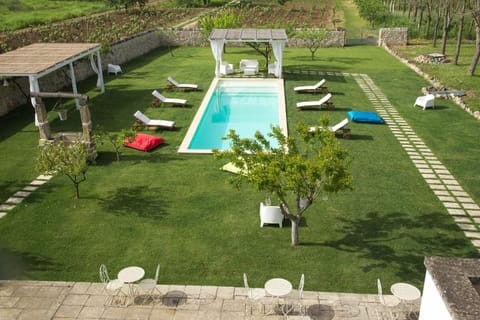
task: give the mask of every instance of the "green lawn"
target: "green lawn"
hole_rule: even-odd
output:
[[[100,145],[98,161],[88,171],[88,180],[80,186],[82,199],[76,201],[72,184],[63,176],[56,176],[0,221],[0,278],[21,279],[98,281],[98,266],[105,262],[113,275],[126,265],[141,265],[151,274],[158,262],[162,265],[160,283],[242,286],[242,272],[248,273],[253,286],[261,286],[269,277],[278,276],[297,282],[301,273],[306,274],[306,290],[353,292],[376,292],[375,279],[380,276],[385,283],[408,281],[422,287],[424,276],[423,256],[479,257],[477,253],[432,192],[386,125],[349,124],[354,137],[340,142],[351,153],[354,189],[317,202],[309,210],[300,228],[301,247],[290,248],[290,227],[259,227],[258,206],[266,195],[247,186],[239,191],[226,182],[228,174],[218,170],[222,164],[208,155],[181,155],[176,152],[213,77],[214,63],[210,48],[176,48],[172,57],[167,50],[158,50],[122,66],[124,73],[118,77],[106,76],[106,93],[100,96],[93,79],[80,83],[79,90],[88,94],[94,124],[100,124],[108,130],[117,131],[133,124],[133,114],[138,108],[151,117],[177,121],[178,130],[153,133],[166,138],[166,144],[150,154],[124,148],[121,162],[116,164],[112,147]],[[292,93],[293,86],[317,82],[319,71],[366,73],[371,77],[407,121],[476,201],[480,202],[479,178],[474,164],[480,157],[478,122],[448,101],[439,101],[435,111],[411,107],[426,82],[379,47],[356,47],[321,49],[317,54],[318,59],[312,62],[307,49],[286,49],[284,54],[289,132],[300,119],[313,125],[324,111],[297,111],[295,102],[314,97]],[[0,119],[2,158],[0,165],[0,201],[4,201],[39,174],[34,169],[38,138],[31,107],[23,107]],[[337,109],[329,112],[333,124],[344,118],[349,109],[373,111],[371,104],[352,77],[325,76]],[[190,104],[188,108],[150,107],[152,89],[163,89],[170,74],[179,82],[198,83],[203,91],[184,93],[169,92],[167,96],[187,98]],[[52,112],[50,116],[52,131],[79,130],[78,113],[71,108],[68,121],[60,122]],[[223,59],[236,64],[243,58],[259,58],[251,49],[229,47]],[[308,70],[312,75],[293,73],[298,70]]]

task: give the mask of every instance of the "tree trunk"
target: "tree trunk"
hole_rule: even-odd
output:
[[[437,44],[438,32],[441,16],[440,4],[439,6],[438,4],[437,13],[436,22],[435,22],[433,38],[433,47],[436,47]]]
[[[299,243],[299,235],[298,231],[299,225],[301,218],[296,217],[291,219],[290,218],[291,224],[291,245],[293,246],[297,246]]]
[[[477,23],[476,30],[476,48],[470,67],[469,67],[467,75],[472,76],[474,75],[476,67],[480,58],[480,24]]]
[[[468,70],[467,75],[472,76],[474,75],[476,67],[480,58],[480,0],[476,0],[472,12],[472,20],[474,20],[476,28],[476,49],[470,66]]]
[[[457,40],[456,50],[453,62],[456,66],[458,63],[458,61],[460,53],[462,42],[463,33],[464,25],[464,21],[466,6],[466,0],[463,0],[461,12],[459,19],[459,27],[458,31]]]
[[[444,54],[445,54],[446,50],[446,46],[448,38],[448,33],[450,26],[450,22],[451,18],[450,13],[450,7],[448,3],[446,3],[445,8],[444,20],[443,24],[442,33],[442,38],[441,53]]]

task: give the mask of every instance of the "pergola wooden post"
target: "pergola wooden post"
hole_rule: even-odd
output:
[[[38,121],[38,125],[40,136],[39,144],[41,145],[55,139],[60,139],[66,143],[67,145],[72,138],[60,133],[59,135],[52,137],[46,111],[45,105],[42,100],[42,98],[67,98],[76,99],[79,103],[80,107],[79,108],[82,127],[82,133],[79,139],[88,147],[88,156],[90,160],[94,160],[96,157],[96,149],[91,132],[93,127],[92,125],[91,116],[87,102],[88,96],[82,94],[58,92],[53,93],[49,92],[32,92],[31,96],[34,101],[36,118]],[[73,140],[78,136],[74,134]]]

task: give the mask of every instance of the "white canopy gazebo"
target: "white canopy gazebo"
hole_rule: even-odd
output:
[[[222,62],[222,54],[225,43],[230,42],[266,42],[271,44],[273,53],[277,62],[276,66],[275,75],[276,77],[281,78],[282,74],[282,70],[283,50],[288,39],[285,29],[213,29],[209,37],[209,39],[214,57],[216,61],[216,66],[215,73],[218,78],[220,71],[220,66]]]
[[[40,90],[38,79],[69,64],[73,95],[78,93],[73,63],[78,60],[90,55],[91,67],[98,76],[97,85],[104,92],[104,86],[100,52],[101,44],[95,43],[35,43],[0,55],[0,78],[24,77],[28,77],[31,93],[38,93]],[[34,97],[31,97],[34,108],[36,104]],[[77,109],[80,105],[78,99],[76,101]],[[97,60],[93,59],[96,54]]]

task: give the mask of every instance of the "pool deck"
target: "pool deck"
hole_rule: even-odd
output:
[[[261,300],[261,307],[253,302],[253,312],[246,306],[246,288],[230,287],[169,285],[157,285],[162,294],[157,301],[148,300],[144,302],[141,296],[128,306],[122,305],[124,300],[104,305],[107,297],[102,283],[88,282],[24,281],[0,280],[0,320],[91,319],[122,319],[126,320],[141,319],[156,320],[220,320],[259,319],[273,320],[286,318],[276,304],[276,299],[267,296]],[[367,320],[371,319],[382,320],[390,319],[390,313],[380,305],[376,294],[360,294],[304,291],[302,302],[306,309],[305,315],[301,315],[298,307],[289,314],[288,319],[344,320],[344,319]],[[408,319],[408,312],[404,305],[393,310],[398,319]],[[417,319],[420,301],[415,302],[410,319]],[[296,291],[292,291],[292,301],[295,301]]]

